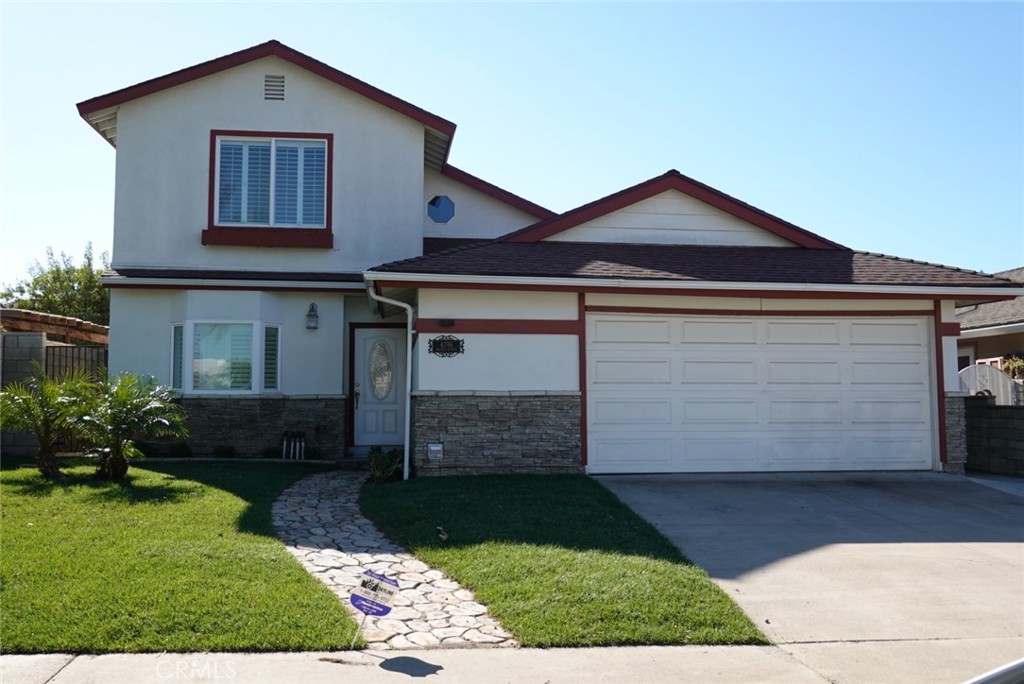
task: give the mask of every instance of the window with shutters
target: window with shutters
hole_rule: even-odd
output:
[[[279,389],[280,343],[279,327],[249,322],[191,322],[172,326],[171,386],[185,393],[255,393],[261,390],[275,392]]]
[[[331,169],[333,136],[329,134],[283,133],[253,133],[238,131],[211,131],[211,156],[209,228],[203,232],[203,244],[312,247],[333,247],[331,231]]]

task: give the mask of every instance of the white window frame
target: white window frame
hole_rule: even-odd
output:
[[[275,136],[215,135],[215,156],[213,170],[213,188],[214,200],[212,218],[214,227],[295,229],[319,230],[328,228],[328,194],[330,190],[330,141],[325,137],[297,137]],[[267,223],[243,222],[229,222],[220,220],[220,192],[222,143],[232,141],[254,143],[269,143],[270,149],[269,205]],[[279,223],[275,221],[277,149],[278,143],[319,143],[323,144],[324,160],[324,184],[321,208],[322,220],[319,224],[287,223]],[[243,194],[243,213],[246,202]]]
[[[170,329],[170,349],[168,371],[168,385],[173,387],[175,358],[174,332],[177,327],[182,327],[181,387],[173,388],[178,394],[185,395],[218,396],[274,394],[280,394],[282,355],[282,325],[276,322],[253,320],[200,319],[190,319],[172,322]],[[194,388],[194,352],[195,326],[204,324],[215,325],[249,325],[251,330],[251,352],[252,356],[250,389],[232,389],[218,390]],[[265,384],[264,330],[269,327],[276,328],[278,332],[277,379],[277,389],[264,390]]]

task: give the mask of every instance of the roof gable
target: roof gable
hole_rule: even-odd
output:
[[[797,246],[815,249],[847,249],[840,245],[776,217],[684,175],[674,169],[662,175],[510,234],[502,239],[508,242],[525,243],[542,241],[570,230],[609,216],[614,213],[672,191],[688,196],[721,213],[761,229],[785,242],[766,240],[764,245],[778,245],[787,242]]]
[[[82,102],[77,105],[80,115],[112,144],[116,145],[116,109],[120,104],[203,78],[256,60],[272,56],[282,59],[423,124],[427,130],[427,148],[428,162],[437,169],[444,165],[450,143],[456,128],[455,124],[347,74],[275,40],[272,40],[249,48],[103,95]]]

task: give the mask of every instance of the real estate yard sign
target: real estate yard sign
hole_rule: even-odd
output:
[[[366,616],[371,615],[377,617],[386,615],[391,611],[391,607],[399,590],[397,581],[380,574],[367,570],[360,579],[359,583],[351,592],[350,600],[353,606],[365,614],[360,624],[360,631]],[[358,629],[352,643],[353,647],[358,634]]]

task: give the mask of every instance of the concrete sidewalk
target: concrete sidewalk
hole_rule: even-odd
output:
[[[915,644],[845,643],[830,644],[832,648],[847,651],[844,662],[859,661],[859,666],[838,679],[817,673],[804,663],[799,651],[792,655],[775,646],[730,646],[634,647],[574,649],[480,649],[317,653],[219,654],[123,654],[96,656],[44,655],[0,656],[0,680],[5,684],[165,684],[169,682],[238,682],[248,684],[336,684],[341,681],[368,684],[406,682],[411,678],[446,684],[582,684],[643,682],[651,684],[747,684],[824,684],[830,682],[900,682],[904,684],[956,684],[991,669],[993,662],[1003,663],[1015,659],[1021,642],[979,643],[977,651],[948,658],[948,645],[940,639]],[[934,658],[946,664],[941,668],[916,669],[904,650],[928,650]]]

